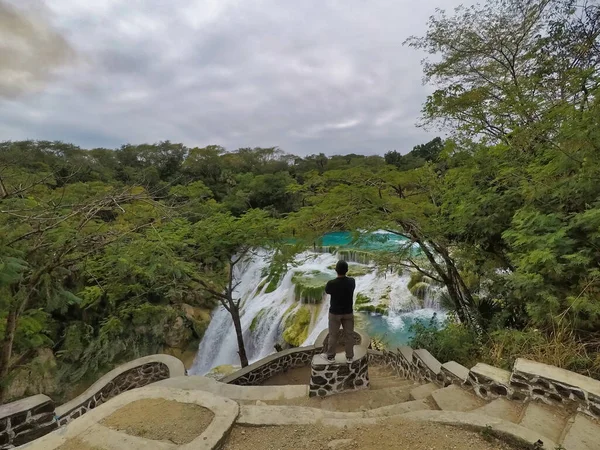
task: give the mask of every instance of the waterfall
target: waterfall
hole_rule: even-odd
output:
[[[322,305],[304,305],[295,299],[294,275],[299,274],[307,276],[317,273],[319,278],[336,277],[333,268],[340,255],[310,251],[297,254],[274,291],[267,293],[265,283],[268,274],[270,255],[265,250],[253,256],[236,270],[234,277],[239,284],[234,293],[234,298],[241,298],[241,322],[248,359],[251,363],[274,352],[274,344],[281,343],[287,317],[293,314],[301,307],[309,308],[312,318],[302,345],[312,345],[320,332],[327,327],[329,296],[325,296]],[[353,269],[357,271],[356,282],[356,292],[368,297],[370,305],[386,305],[389,312],[386,316],[364,313],[357,314],[357,324],[373,334],[383,334],[392,338],[391,345],[402,344],[408,339],[408,329],[411,323],[420,318],[427,320],[436,312],[440,315],[435,298],[437,294],[434,289],[430,290],[423,301],[418,300],[408,291],[409,274],[399,274],[395,272],[378,272],[375,267],[359,257],[355,259],[361,259],[361,264],[351,265],[350,276]],[[231,317],[224,307],[220,306],[214,310],[212,319],[200,344],[194,365],[189,372],[194,375],[204,375],[213,368],[222,365],[239,365],[237,341]]]

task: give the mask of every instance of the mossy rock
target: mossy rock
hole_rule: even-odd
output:
[[[205,376],[205,377],[214,379],[218,380],[224,377],[232,374],[240,369],[240,366],[228,365],[221,365],[211,369]]]
[[[252,320],[251,324],[249,328],[251,332],[254,332],[262,318],[270,311],[270,308],[262,308],[256,315]]]
[[[371,302],[371,299],[367,296],[366,295],[361,293],[357,293],[356,296],[355,305],[362,305],[367,304]]]
[[[356,308],[357,311],[362,312],[366,312],[384,315],[388,315],[389,311],[389,307],[388,306],[383,304],[373,305],[366,305],[362,304],[364,305],[358,305]]]
[[[426,295],[430,288],[430,284],[426,282],[422,281],[414,284],[409,288],[410,293],[420,300],[424,300]]]
[[[354,277],[358,277],[366,275],[372,273],[375,269],[371,267],[365,265],[359,264],[349,263],[349,268],[347,276]],[[335,270],[335,265],[330,265],[332,266],[327,267],[332,270]]]
[[[285,322],[285,329],[283,333],[283,339],[289,344],[295,347],[300,346],[307,338],[312,316],[310,309],[306,306],[302,306],[297,310],[288,316]]]
[[[309,272],[301,272],[297,273],[292,277],[292,281],[295,286],[295,296],[296,300],[306,304],[318,304],[322,302],[325,294],[325,288],[326,284],[331,278],[331,276],[325,273],[318,271],[313,271]]]

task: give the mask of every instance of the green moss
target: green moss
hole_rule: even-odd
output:
[[[296,300],[306,304],[318,304],[322,302],[325,292],[325,285],[331,278],[331,276],[319,271],[313,271],[309,272],[301,272],[297,273],[292,277],[292,281],[295,286],[295,296]]]
[[[283,333],[283,339],[289,344],[296,347],[300,346],[307,338],[312,316],[309,307],[305,306],[301,306],[295,313],[289,315],[284,323],[286,327]]]
[[[347,275],[351,277],[358,277],[366,275],[373,272],[374,268],[361,264],[349,263],[349,270]],[[335,265],[330,265],[332,266],[327,267],[332,270],[335,270]]]
[[[427,293],[430,287],[429,283],[421,281],[416,283],[409,288],[411,294],[421,300],[424,300]]]
[[[253,319],[250,326],[250,331],[254,332],[256,329],[260,321],[267,313],[270,309],[271,308],[262,308],[256,315]]]
[[[410,280],[409,280],[407,285],[406,286],[409,290],[416,284],[421,282],[425,276],[420,272],[411,272],[410,275]]]
[[[361,293],[357,293],[356,295],[356,299],[355,303],[356,305],[360,305],[370,303],[370,298],[366,296],[367,295]]]
[[[364,305],[358,305],[356,308],[357,311],[362,312],[366,312],[379,314],[384,315],[388,315],[389,311],[389,307],[388,306],[384,304],[372,305],[366,305],[362,304]]]
[[[275,276],[274,276],[268,280],[268,284],[266,290],[265,288],[265,293],[269,293],[274,292],[277,288],[279,284],[280,280],[280,276],[279,275]]]

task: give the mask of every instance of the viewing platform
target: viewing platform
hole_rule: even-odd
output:
[[[311,376],[309,390],[309,397],[323,397],[349,391],[368,389],[370,384],[368,369],[368,356],[367,351],[371,339],[361,331],[355,331],[351,337],[354,341],[354,357],[352,362],[348,363],[343,349],[347,336],[343,329],[339,329],[338,346],[334,362],[330,362],[320,354],[314,355],[311,362]],[[323,330],[314,345],[326,349],[329,336],[328,330]]]

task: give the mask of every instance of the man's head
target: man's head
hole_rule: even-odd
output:
[[[345,261],[341,260],[337,262],[335,269],[338,276],[344,276],[347,274],[348,270],[348,263]]]

